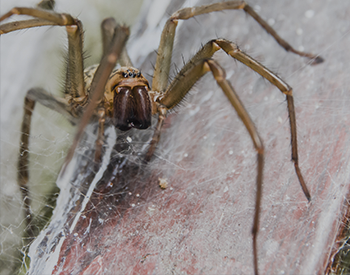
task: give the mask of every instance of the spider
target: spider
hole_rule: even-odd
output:
[[[41,88],[32,88],[27,93],[24,104],[24,113],[18,165],[18,182],[22,191],[28,223],[31,218],[27,184],[29,176],[28,165],[28,153],[31,118],[36,101],[60,113],[73,123],[79,123],[78,130],[67,157],[66,164],[70,160],[85,127],[92,117],[98,121],[98,132],[96,142],[95,161],[100,161],[103,150],[104,130],[106,119],[111,119],[115,127],[124,132],[132,128],[143,130],[150,127],[152,115],[158,115],[158,121],[148,150],[144,157],[146,163],[150,160],[160,139],[161,131],[167,112],[177,106],[200,78],[208,72],[212,73],[217,83],[225,94],[247,129],[257,152],[257,186],[254,218],[252,231],[253,243],[254,273],[258,274],[257,242],[264,161],[264,146],[259,134],[231,84],[226,79],[224,69],[212,57],[216,51],[222,50],[230,56],[248,66],[270,82],[286,95],[290,122],[292,146],[292,158],[297,176],[306,198],[310,201],[311,197],[299,168],[296,123],[292,89],[287,83],[267,68],[239,49],[237,45],[225,39],[214,39],[205,44],[179,72],[168,86],[168,81],[175,34],[178,20],[185,20],[202,14],[231,9],[242,9],[253,18],[286,50],[310,59],[314,65],[324,61],[321,57],[296,50],[285,41],[244,1],[228,1],[190,8],[185,8],[173,13],[167,21],[162,33],[151,87],[139,69],[133,67],[125,46],[129,33],[128,28],[117,24],[113,18],[107,18],[102,23],[103,45],[103,57],[99,66],[92,66],[84,70],[82,28],[81,22],[68,14],[61,14],[51,11],[52,7],[42,5],[37,8],[16,7],[1,17],[0,22],[15,14],[32,16],[34,19],[8,23],[0,26],[0,34],[33,27],[52,25],[65,26],[68,34],[68,58],[64,98],[56,98]],[[115,69],[117,62],[121,65]]]

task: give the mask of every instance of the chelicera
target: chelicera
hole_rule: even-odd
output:
[[[106,86],[105,95],[106,99],[111,103],[113,111],[112,115],[113,119],[113,123],[115,127],[123,131],[126,131],[132,128],[142,129],[146,129],[151,126],[151,116],[155,113],[151,111],[155,109],[155,102],[149,93],[150,89],[148,81],[143,76],[140,71],[134,68],[122,67],[113,74],[112,75],[110,81]]]
[[[286,82],[257,61],[239,49],[237,45],[225,39],[214,39],[205,44],[181,70],[168,86],[168,81],[175,34],[178,20],[185,20],[202,14],[231,9],[242,9],[253,18],[286,50],[310,59],[314,65],[323,61],[321,57],[296,50],[284,40],[244,1],[228,1],[190,8],[184,8],[172,14],[166,23],[161,38],[151,87],[139,70],[134,68],[125,48],[129,32],[128,28],[119,25],[111,17],[102,22],[103,45],[104,53],[100,64],[84,70],[82,28],[81,22],[68,14],[61,14],[51,11],[52,5],[44,4],[51,1],[41,1],[38,8],[14,8],[0,18],[0,22],[15,14],[31,15],[34,19],[2,24],[0,28],[0,34],[33,27],[52,25],[65,26],[68,34],[68,58],[65,85],[65,98],[54,97],[41,88],[33,88],[28,91],[25,99],[20,150],[18,165],[18,181],[22,191],[26,207],[26,214],[29,223],[31,217],[27,185],[29,175],[28,166],[28,153],[31,118],[35,103],[38,102],[60,113],[73,123],[79,123],[78,131],[70,151],[67,157],[69,161],[86,125],[92,116],[98,120],[98,133],[96,144],[95,160],[100,161],[106,117],[111,119],[115,127],[123,131],[133,128],[142,130],[151,127],[151,117],[158,114],[158,121],[148,151],[144,157],[145,162],[150,160],[159,141],[162,126],[168,110],[178,105],[196,82],[207,72],[211,72],[217,83],[225,94],[249,132],[257,153],[257,188],[255,212],[252,234],[253,238],[254,272],[258,275],[257,238],[259,219],[264,160],[264,146],[259,134],[231,84],[226,78],[224,69],[212,57],[216,51],[222,50],[230,56],[248,66],[270,82],[286,95],[290,122],[292,146],[292,158],[301,187],[307,199],[312,199],[299,169],[296,122],[292,89]],[[115,69],[117,62],[121,67]]]

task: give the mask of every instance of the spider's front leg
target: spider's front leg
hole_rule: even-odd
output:
[[[28,167],[29,163],[28,156],[31,119],[35,103],[38,102],[47,107],[60,113],[71,122],[76,124],[82,108],[76,108],[85,104],[86,95],[84,86],[83,61],[82,51],[83,46],[82,37],[82,25],[80,21],[67,14],[60,14],[41,9],[19,7],[11,9],[11,11],[0,17],[0,22],[15,14],[35,16],[35,19],[9,23],[0,25],[0,34],[22,29],[47,25],[58,25],[66,27],[68,38],[68,56],[65,86],[66,98],[58,98],[51,95],[41,88],[34,88],[28,91],[25,98],[23,123],[22,124],[22,132],[20,140],[20,147],[18,161],[18,182],[23,196],[26,218],[28,226],[27,232],[30,237],[34,236],[35,232],[31,229],[32,214],[30,210],[30,200],[28,194],[28,186],[29,174]]]
[[[61,175],[63,175],[67,166],[74,154],[75,149],[83,134],[84,130],[99,103],[103,102],[106,84],[110,77],[111,73],[117,62],[123,54],[122,53],[127,40],[129,36],[129,28],[117,25],[114,21],[109,26],[116,26],[113,32],[109,32],[109,34],[105,34],[107,38],[104,43],[110,43],[109,47],[104,46],[104,49],[109,48],[104,54],[98,67],[93,77],[90,88],[90,101],[86,107],[82,116],[75,136],[72,144],[67,154],[64,166]],[[101,108],[97,111],[99,119],[99,128],[98,139],[96,142],[97,147],[95,157],[96,160],[100,160],[103,140],[104,126],[106,112],[109,107],[105,108]],[[112,33],[113,37],[109,37]],[[104,30],[103,26],[101,30]]]
[[[42,9],[21,7],[17,7],[0,17],[0,22],[16,14],[19,15],[28,15],[34,17],[35,19],[26,20],[13,22],[0,25],[0,35],[6,33],[18,30],[49,25],[64,26],[66,27],[68,38],[68,56],[65,86],[65,94],[70,95],[71,98],[85,97],[86,95],[84,87],[84,80],[83,47],[83,38],[82,40],[83,30],[82,25],[80,21],[72,17],[71,15],[62,13],[62,14]]]
[[[185,20],[200,15],[217,11],[230,10],[244,10],[249,15],[254,18],[256,22],[272,36],[281,47],[300,56],[305,57],[311,60],[312,64],[317,64],[323,62],[323,58],[317,55],[296,50],[286,41],[279,36],[275,30],[244,1],[235,0],[237,1],[232,1],[220,2],[212,4],[195,7],[184,8],[172,14],[172,15],[167,21],[162,33],[161,40],[158,49],[158,54],[153,77],[152,90],[161,91],[165,90],[168,82],[171,60],[176,29],[178,20]]]

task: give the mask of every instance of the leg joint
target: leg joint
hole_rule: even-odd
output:
[[[160,104],[157,106],[159,117],[163,119],[166,117],[167,111],[168,110],[166,106],[162,104]]]
[[[293,90],[290,88],[289,90],[283,91],[284,94],[288,96],[291,96],[292,98],[293,94]]]
[[[236,54],[241,51],[240,50],[239,47],[235,44],[227,40],[223,39],[216,39],[215,42],[217,45],[229,55],[233,57]]]

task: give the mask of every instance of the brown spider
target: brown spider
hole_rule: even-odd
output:
[[[297,145],[297,136],[295,114],[292,91],[291,87],[279,77],[261,64],[240,50],[237,45],[225,39],[215,39],[208,42],[197,53],[180,71],[168,86],[168,79],[176,27],[178,20],[184,20],[202,14],[229,9],[242,9],[251,16],[286,50],[313,60],[313,64],[322,63],[322,58],[311,54],[298,51],[293,48],[285,41],[247,4],[243,1],[228,1],[198,7],[182,9],[176,12],[168,19],[162,34],[151,88],[146,79],[139,70],[133,67],[124,47],[128,37],[129,31],[126,27],[119,26],[114,19],[110,18],[103,21],[102,26],[104,55],[99,66],[93,66],[84,70],[83,57],[82,25],[80,21],[67,14],[60,14],[38,8],[26,8],[20,7],[14,8],[0,18],[0,22],[15,14],[32,15],[35,19],[27,20],[4,24],[0,26],[0,34],[27,28],[49,25],[55,25],[66,26],[69,40],[67,70],[65,84],[65,98],[57,98],[50,95],[42,88],[34,88],[28,91],[25,99],[20,151],[18,165],[18,181],[22,191],[26,207],[27,216],[30,222],[30,216],[28,192],[26,187],[29,175],[28,166],[28,152],[31,116],[36,101],[62,114],[73,123],[80,121],[77,134],[67,157],[67,164],[71,158],[84,129],[92,116],[98,119],[98,136],[96,142],[95,161],[101,160],[105,120],[111,118],[115,127],[123,131],[133,128],[145,129],[151,126],[151,117],[158,113],[158,122],[147,153],[144,157],[146,162],[150,160],[159,141],[162,126],[168,110],[177,106],[198,80],[207,72],[211,71],[215,79],[233,106],[250,134],[257,153],[258,164],[257,189],[254,221],[252,230],[253,238],[254,272],[258,275],[258,264],[256,240],[258,231],[264,158],[264,149],[262,141],[254,125],[231,85],[226,79],[224,71],[218,63],[211,58],[215,52],[221,49],[229,55],[254,70],[286,94],[290,122],[292,146],[292,157],[297,175],[303,191],[307,199],[311,198],[299,168]],[[117,62],[122,66],[118,69],[114,69]]]

